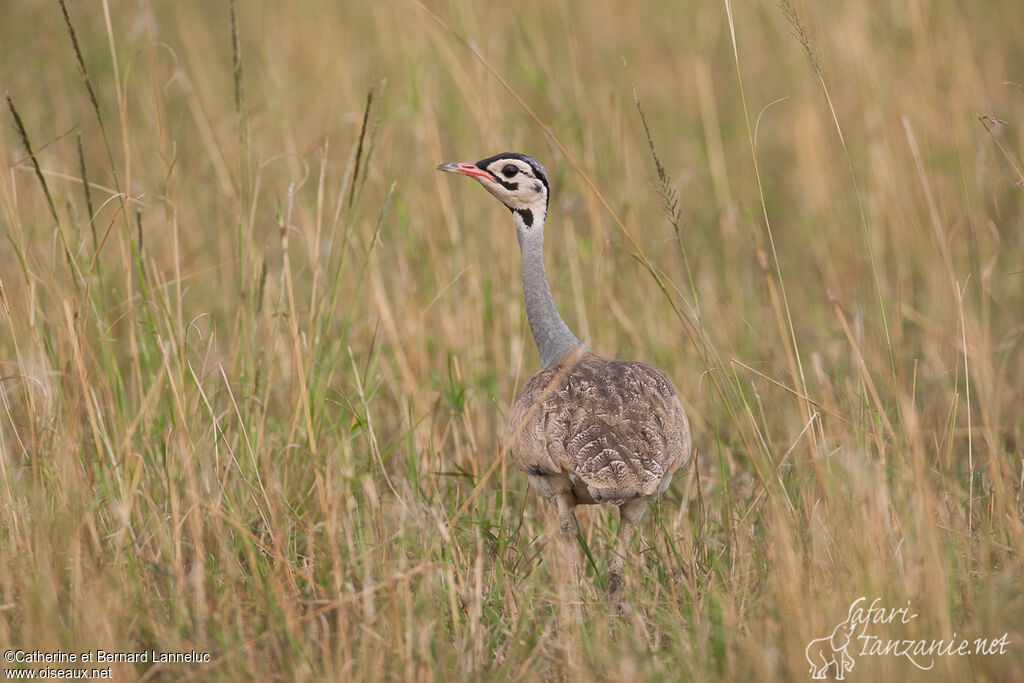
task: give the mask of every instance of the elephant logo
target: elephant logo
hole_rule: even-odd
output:
[[[852,671],[855,661],[847,650],[857,623],[848,618],[836,626],[831,635],[810,641],[805,650],[805,654],[810,666],[810,671],[813,679],[820,680],[827,678],[828,670],[834,667],[836,680],[844,680],[846,671]]]

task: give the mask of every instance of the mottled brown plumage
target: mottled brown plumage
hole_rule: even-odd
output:
[[[666,374],[646,364],[602,358],[586,350],[560,317],[546,277],[543,261],[543,237],[549,197],[548,179],[539,161],[518,153],[504,153],[473,163],[445,163],[437,169],[472,177],[511,210],[522,255],[522,280],[526,313],[543,368],[528,380],[521,392],[510,417],[510,449],[512,458],[538,492],[558,507],[559,532],[570,551],[574,584],[578,582],[580,572],[575,546],[578,529],[573,510],[579,504],[615,504],[620,510],[620,524],[609,568],[608,591],[614,596],[623,586],[622,570],[630,539],[646,509],[670,484],[673,473],[690,462],[691,444],[689,428],[683,408]]]
[[[688,461],[690,450],[689,427],[682,406],[665,373],[646,364],[603,358],[578,347],[531,377],[524,385],[510,417],[511,456],[520,470],[538,476],[566,473],[579,479],[574,488],[577,503],[621,504],[638,497],[657,495],[663,481]]]

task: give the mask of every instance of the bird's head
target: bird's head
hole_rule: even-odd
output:
[[[474,178],[516,215],[528,229],[546,216],[549,192],[549,185],[543,166],[533,158],[519,153],[503,153],[473,163],[465,162],[450,162],[439,165],[437,169],[444,172],[463,174]]]

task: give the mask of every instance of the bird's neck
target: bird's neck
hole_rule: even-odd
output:
[[[534,339],[539,352],[542,366],[546,366],[560,358],[580,342],[571,332],[559,314],[546,276],[543,258],[543,238],[544,214],[539,212],[534,216],[532,225],[527,226],[519,212],[513,212],[522,255],[522,277],[525,305],[528,319]]]

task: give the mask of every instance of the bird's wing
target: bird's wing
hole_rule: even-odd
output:
[[[689,427],[677,395],[664,372],[645,364],[607,359],[582,351],[574,351],[531,377],[524,386],[510,420],[513,459],[521,470],[535,474],[565,471],[580,477],[597,502],[622,502],[638,495],[651,495],[664,477],[687,463],[690,451]]]

